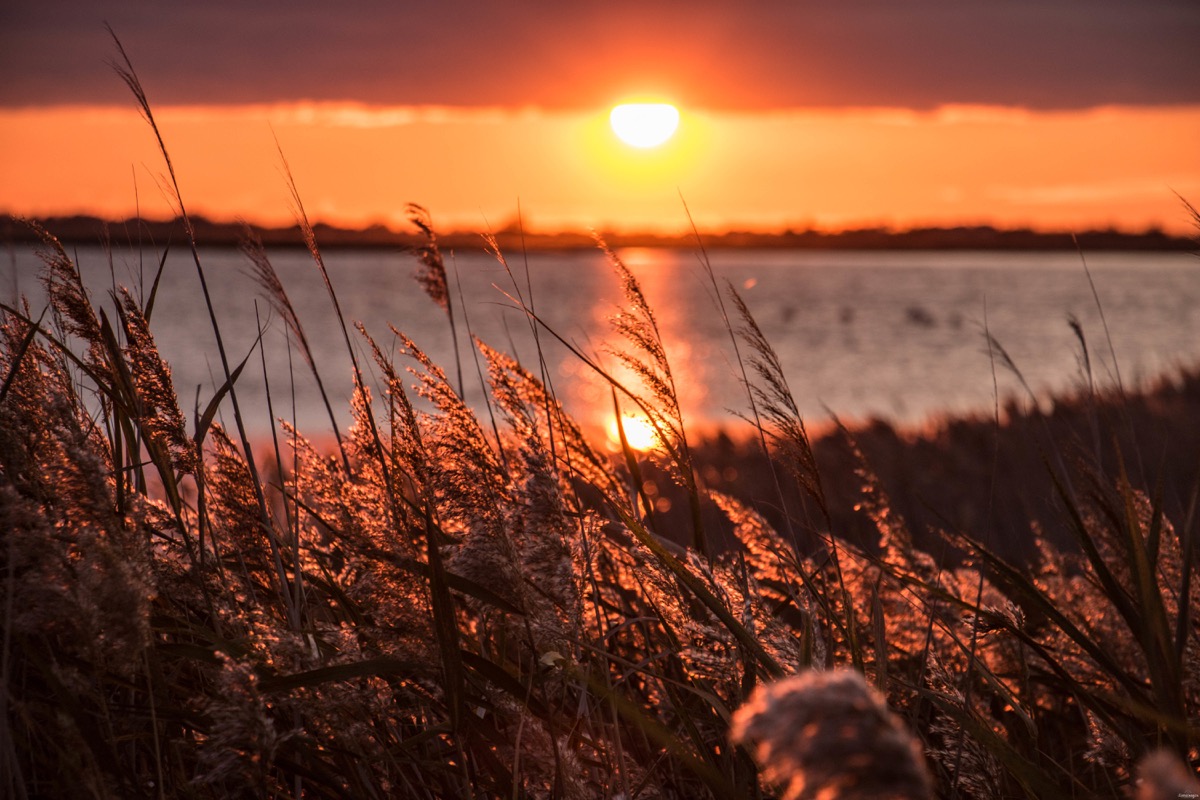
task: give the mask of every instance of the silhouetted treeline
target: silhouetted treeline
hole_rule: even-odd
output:
[[[737,231],[702,234],[706,248],[750,248],[932,250],[946,249],[979,250],[1091,250],[1196,251],[1200,246],[1194,238],[1171,235],[1155,228],[1139,233],[1110,229],[1079,232],[1053,232],[975,226],[902,230],[867,228],[838,231],[807,230],[772,233]],[[110,221],[88,216],[42,218],[36,221],[62,241],[87,245],[107,241],[119,246],[160,246],[187,241],[181,219],[162,221],[139,219]],[[320,223],[313,226],[319,242],[324,247],[409,247],[421,243],[417,231],[400,231],[378,224],[356,230]],[[513,224],[494,233],[501,249],[564,250],[594,247],[593,235],[580,232],[522,232]],[[669,234],[600,232],[610,246],[693,247],[696,239],[691,233]],[[220,222],[193,215],[192,220],[198,244],[209,246],[233,246],[239,243],[245,227],[237,222]],[[264,244],[271,247],[304,246],[299,226],[281,227],[251,226]],[[0,242],[37,242],[37,234],[19,220],[0,214]],[[453,231],[439,236],[444,248],[480,247],[479,232]]]

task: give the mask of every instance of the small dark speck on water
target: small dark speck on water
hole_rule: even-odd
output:
[[[910,306],[906,308],[906,318],[909,323],[922,327],[930,328],[935,326],[936,322],[932,314],[926,309],[920,306]]]

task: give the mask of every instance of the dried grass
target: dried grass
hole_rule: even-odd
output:
[[[743,301],[733,293],[763,443],[820,513],[796,522],[804,543],[749,500],[706,488],[679,409],[668,355],[635,277],[612,255],[629,307],[613,324],[625,343],[615,354],[642,383],[626,387],[586,356],[579,356],[658,426],[664,444],[653,455],[599,456],[542,379],[510,356],[470,337],[487,369],[485,390],[500,419],[485,427],[440,366],[399,330],[407,374],[359,327],[383,380],[376,398],[355,362],[354,424],[332,456],[285,427],[293,458],[279,456],[268,486],[247,447],[212,422],[242,369],[225,368],[226,384],[189,428],[152,337],[148,311],[125,291],[98,306],[63,249],[47,236],[45,278],[55,321],[44,327],[27,309],[5,308],[0,343],[0,573],[4,582],[0,791],[8,796],[575,797],[890,797],[1163,797],[1193,790],[1200,740],[1200,584],[1193,579],[1195,514],[1168,515],[1160,493],[1116,471],[1061,457],[1022,486],[1058,495],[1058,528],[1029,532],[1040,557],[1021,565],[961,530],[925,530],[940,552],[927,553],[859,448],[839,494],[830,492],[776,356]],[[657,530],[644,512],[644,469],[673,477],[690,514],[679,530]],[[414,206],[414,221],[427,237],[421,283],[454,323],[444,268],[428,216]],[[249,247],[252,265],[303,352],[306,336],[261,248]],[[291,184],[306,237],[352,355],[355,350],[312,230]],[[853,517],[874,537],[852,545],[840,526]],[[126,79],[150,113],[130,67]],[[716,527],[733,534],[721,547]]]

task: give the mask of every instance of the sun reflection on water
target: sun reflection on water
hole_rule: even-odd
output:
[[[697,287],[698,272],[688,253],[654,248],[621,248],[616,254],[635,276],[654,314],[660,337],[670,365],[679,402],[687,422],[702,417],[708,395],[711,367],[706,347],[693,345],[696,338],[695,297],[689,297]],[[601,428],[613,450],[619,449],[619,437],[610,390],[597,378],[592,378],[592,391],[576,392],[576,398],[584,401],[581,416]],[[611,290],[598,293],[592,305],[591,316],[597,328],[610,330],[605,343],[608,349],[630,351],[627,343],[611,331],[608,323],[614,315],[627,310],[614,275]],[[623,410],[621,416],[626,438],[632,448],[641,451],[651,450],[662,443],[653,426],[643,413]],[[605,367],[613,378],[635,393],[644,394],[644,389],[636,373],[614,358],[604,358]]]

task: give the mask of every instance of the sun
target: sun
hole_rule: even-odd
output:
[[[624,142],[634,147],[645,149],[655,147],[664,143],[676,132],[680,118],[679,111],[672,105],[665,103],[628,103],[615,106],[610,113],[610,124],[614,133]]]
[[[623,413],[620,420],[620,425],[618,429],[618,420],[614,417],[610,418],[608,425],[608,434],[610,441],[619,446],[622,432],[624,433],[626,442],[633,450],[645,452],[658,446],[660,438],[653,424],[643,416]]]

